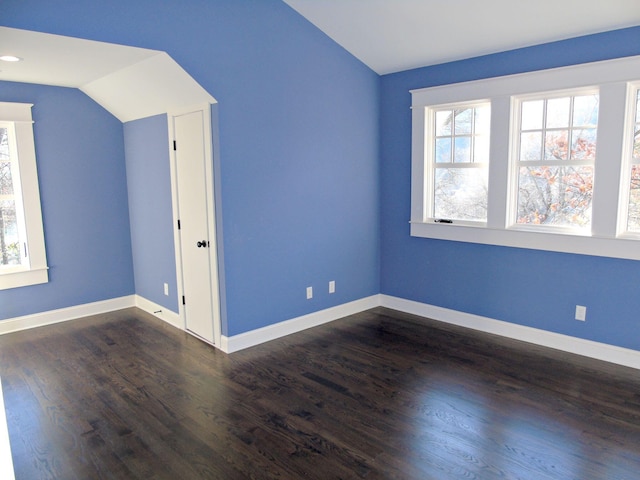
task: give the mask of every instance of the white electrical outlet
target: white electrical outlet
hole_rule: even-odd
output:
[[[336,290],[335,281],[330,281],[329,284],[328,289],[330,294],[335,293]]]
[[[586,306],[576,305],[575,314],[575,319],[581,321],[586,321],[586,310],[587,310]]]
[[[306,292],[306,298],[308,299],[312,299],[313,297],[313,287],[309,286],[311,287],[307,287]]]
[[[168,283],[164,283],[164,295],[167,296],[169,295],[169,287]]]

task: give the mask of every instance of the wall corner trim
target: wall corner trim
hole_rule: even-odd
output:
[[[0,320],[0,335],[57,323],[67,321],[98,314],[107,313],[113,311],[136,306],[134,295],[130,295],[111,299],[90,303],[43,312],[4,320]]]
[[[447,323],[538,345],[603,361],[633,368],[640,369],[640,351],[620,347],[529,327],[427,304],[386,295],[380,295],[380,306],[423,317]]]
[[[380,305],[380,295],[375,295],[357,300],[284,321],[229,337],[222,335],[220,349],[226,353],[231,353],[263,343],[332,321],[376,307]]]

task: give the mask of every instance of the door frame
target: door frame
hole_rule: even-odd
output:
[[[167,112],[168,132],[168,144],[170,155],[170,165],[172,208],[174,242],[176,265],[178,305],[182,329],[188,332],[186,322],[185,307],[181,300],[184,294],[183,281],[183,267],[180,232],[178,228],[179,211],[178,206],[177,176],[176,155],[174,149],[175,132],[174,123],[174,117],[199,111],[203,112],[203,125],[205,165],[205,181],[207,208],[209,213],[208,230],[208,235],[210,247],[209,263],[212,298],[214,347],[221,349],[221,322],[219,265],[218,258],[217,218],[215,204],[213,153],[213,142],[211,112],[211,106],[208,102],[187,108],[176,109]]]

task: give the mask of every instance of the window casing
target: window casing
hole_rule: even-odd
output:
[[[637,93],[640,77],[640,56],[416,90],[412,90],[412,155],[411,232],[412,236],[622,258],[640,259],[640,235],[627,228],[632,173],[640,172],[637,156],[633,156],[633,133],[638,130],[638,117],[633,117],[636,122],[633,126],[629,121],[637,109]],[[486,222],[438,222],[430,203],[434,193],[429,182],[430,165],[430,112],[446,105],[474,104],[479,102],[490,104],[491,111]],[[574,212],[565,212],[563,221],[545,222],[541,215],[536,222],[535,215],[523,219],[521,194],[522,174],[531,175],[531,166],[547,169],[545,174],[570,183],[563,188],[584,189],[580,214],[575,222]],[[550,103],[568,103],[570,115],[563,125],[546,124],[545,110]],[[522,112],[542,100],[542,110],[540,127],[522,124]],[[522,143],[525,136],[541,138],[539,158],[522,157]],[[557,158],[545,150],[544,137],[555,138],[556,146],[562,145],[562,135],[567,135],[565,147],[569,156]],[[588,109],[574,107],[576,102],[596,107],[590,116],[583,115]],[[557,170],[572,168],[572,178],[563,178]]]
[[[48,278],[40,200],[37,175],[31,109],[32,105],[28,104],[0,102],[0,265],[0,290],[48,282]]]

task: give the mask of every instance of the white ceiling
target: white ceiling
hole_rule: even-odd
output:
[[[0,62],[0,80],[78,88],[123,122],[146,117],[198,104],[216,102],[213,98],[168,55],[164,52],[10,28],[0,26],[0,55],[9,54],[23,58],[21,62]]]
[[[542,0],[530,1],[514,0],[283,0],[348,51],[379,74],[384,74],[457,60],[599,32],[640,25],[640,0]]]

